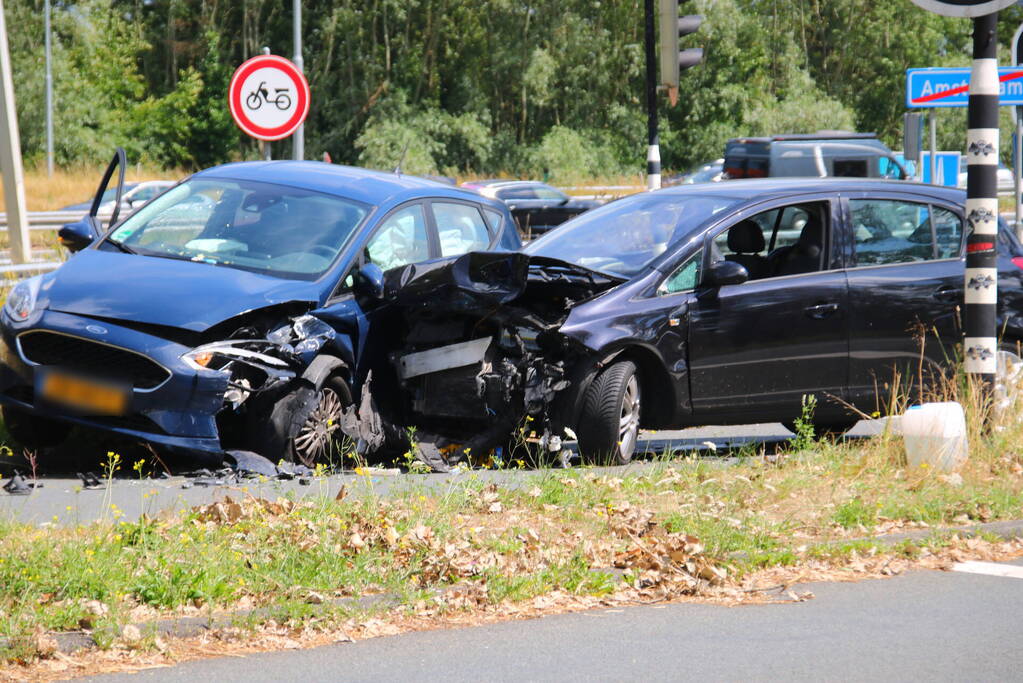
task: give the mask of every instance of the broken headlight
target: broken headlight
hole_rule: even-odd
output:
[[[198,347],[182,355],[182,360],[195,369],[202,369],[229,372],[228,365],[233,361],[239,361],[246,364],[264,368],[286,371],[290,364],[279,358],[244,346],[249,345],[266,344],[258,340],[238,340],[226,342],[217,342]]]

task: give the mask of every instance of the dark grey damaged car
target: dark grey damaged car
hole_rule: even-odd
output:
[[[635,452],[638,429],[795,420],[805,394],[818,397],[817,428],[839,433],[858,421],[850,407],[869,413],[884,407],[895,371],[912,378],[922,361],[925,381],[945,374],[953,364],[962,339],[957,312],[963,289],[963,191],[933,186],[868,180],[746,180],[633,195],[578,217],[514,254],[469,253],[452,261],[418,264],[388,272],[379,312],[383,325],[369,401],[360,407],[360,419],[417,427],[424,459],[441,468],[461,451],[442,448],[452,442],[477,452],[501,445],[526,418],[549,451],[576,435],[584,461],[626,463]],[[1003,223],[999,235],[999,373],[1019,371],[1023,327],[1023,248]],[[381,441],[364,428],[361,436]]]

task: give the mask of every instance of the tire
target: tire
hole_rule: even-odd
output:
[[[281,458],[313,468],[319,463],[329,463],[342,436],[340,429],[341,412],[353,403],[350,389],[343,376],[331,375],[317,388],[306,382],[302,382],[274,403],[270,409],[268,419],[263,412],[262,425],[254,424],[250,430],[252,436],[251,449],[275,461]]]
[[[585,395],[577,432],[581,458],[584,463],[623,465],[630,463],[637,444],[640,418],[641,396],[636,365],[630,361],[620,361],[609,366],[594,379]]]
[[[11,438],[21,446],[28,449],[38,449],[55,447],[61,444],[67,437],[71,429],[71,425],[63,422],[29,414],[19,409],[5,406],[0,409],[6,430]]]

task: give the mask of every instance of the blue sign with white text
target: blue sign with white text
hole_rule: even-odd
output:
[[[970,75],[970,68],[919,68],[907,70],[906,89],[906,106],[910,108],[966,107],[968,103],[968,94]],[[1017,67],[999,67],[1000,106],[1012,105],[1023,106],[1023,68]]]

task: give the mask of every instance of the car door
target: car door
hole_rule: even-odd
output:
[[[843,210],[847,213],[851,244],[847,273],[850,293],[850,398],[862,408],[877,409],[897,375],[904,384],[910,377],[919,378],[922,365],[926,377],[955,355],[955,346],[960,340],[959,303],[963,297],[962,222],[958,207],[925,197],[894,193],[856,193],[844,198]]]
[[[747,414],[757,420],[788,420],[798,416],[803,394],[817,394],[819,419],[842,414],[841,406],[829,396],[844,397],[848,377],[848,297],[846,280],[834,238],[838,228],[837,196],[811,195],[798,200],[761,206],[708,233],[705,243],[705,269],[718,260],[733,260],[746,266],[753,278],[740,284],[716,287],[700,286],[690,310],[689,337],[690,380],[694,414],[710,423],[727,415],[732,422]],[[760,227],[760,235],[751,226]]]
[[[348,353],[355,362],[355,383],[357,389],[370,367],[379,362],[379,355],[389,349],[388,338],[398,332],[386,324],[381,313],[384,307],[377,301],[360,300],[355,293],[354,283],[357,271],[367,263],[377,264],[384,271],[427,260],[437,255],[438,249],[428,216],[428,209],[425,201],[414,201],[397,207],[385,215],[360,246],[359,255],[354,261],[323,309],[317,311],[317,315],[327,321],[341,334],[337,343],[348,346]]]

